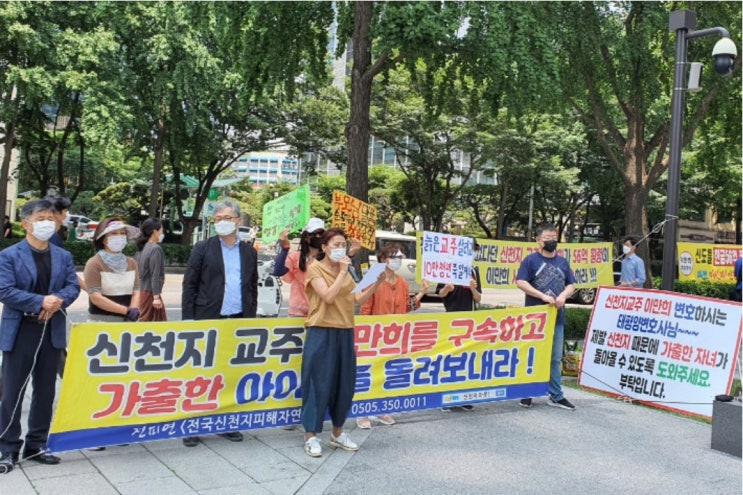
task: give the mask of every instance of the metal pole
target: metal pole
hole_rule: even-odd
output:
[[[696,14],[690,11],[683,10],[672,12],[669,17],[669,28],[676,31],[675,62],[672,103],[671,107],[670,152],[668,171],[666,221],[664,232],[664,240],[661,289],[669,291],[673,290],[676,273],[676,248],[679,207],[681,155],[685,97],[685,68],[687,53],[687,32],[696,28]]]
[[[673,92],[673,96],[671,108],[670,150],[668,173],[666,219],[666,223],[664,231],[664,243],[662,269],[662,289],[672,291],[676,274],[676,245],[678,238],[678,233],[681,155],[682,149],[685,91],[685,73],[688,43],[689,40],[711,35],[718,35],[722,37],[729,37],[729,33],[725,28],[717,27],[696,30],[697,18],[695,12],[687,10],[672,11],[669,17],[669,31],[676,31],[675,62]]]

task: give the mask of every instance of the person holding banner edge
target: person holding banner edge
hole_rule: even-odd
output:
[[[347,254],[348,240],[341,228],[330,228],[324,233],[317,261],[310,266],[307,272],[306,289],[309,302],[309,314],[305,322],[306,334],[304,345],[301,372],[302,394],[301,421],[305,431],[305,453],[312,457],[321,457],[322,447],[317,434],[322,432],[325,415],[329,412],[332,424],[330,446],[354,452],[359,448],[342,429],[348,417],[353,400],[356,378],[356,359],[354,345],[354,303],[363,305],[375,292],[384,279],[383,272],[367,291],[353,293],[356,285],[348,269],[351,260]]]
[[[409,285],[405,278],[396,274],[402,265],[402,261],[406,256],[400,243],[386,243],[377,253],[377,262],[386,264],[384,274],[384,282],[374,294],[360,309],[360,315],[377,315],[404,314],[419,308],[422,299],[428,290],[429,284],[427,280],[423,279],[419,292],[413,297],[409,297]],[[378,420],[381,424],[388,425],[396,424],[394,418],[386,413],[375,417],[356,417],[356,425],[362,429],[370,429],[372,425],[372,419]]]
[[[555,227],[547,222],[536,228],[536,240],[541,250],[530,254],[522,261],[517,274],[516,286],[525,293],[525,307],[547,304],[558,309],[555,325],[551,355],[548,405],[568,410],[575,410],[575,406],[564,397],[561,385],[561,366],[564,340],[565,306],[567,299],[572,295],[576,281],[568,260],[557,254],[558,237]],[[521,407],[532,408],[532,398],[525,398],[520,401]]]
[[[60,352],[66,346],[66,324],[64,310],[79,296],[80,288],[72,257],[69,252],[49,242],[56,229],[53,205],[47,200],[31,200],[21,208],[21,223],[26,232],[26,238],[0,252],[0,301],[3,305],[2,320],[0,324],[0,348],[3,352],[2,373],[3,400],[0,406],[0,474],[10,473],[19,460],[20,449],[23,445],[23,458],[47,465],[59,463],[61,458],[45,453],[52,416],[57,368]],[[25,439],[21,440],[21,405],[28,380],[32,381],[33,391]]]
[[[214,222],[217,235],[198,242],[193,247],[182,282],[181,316],[183,321],[196,320],[242,318],[255,318],[257,311],[258,285],[258,273],[257,254],[253,247],[244,242],[239,242],[237,228],[241,221],[240,207],[234,202],[227,199],[216,205],[214,212]],[[217,434],[232,442],[243,442],[243,435],[238,431]],[[182,439],[183,445],[187,447],[195,447],[201,442],[198,436],[189,436]]]

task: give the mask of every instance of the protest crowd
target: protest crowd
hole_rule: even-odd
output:
[[[3,305],[0,346],[3,352],[0,415],[0,474],[11,472],[20,461],[51,465],[61,462],[48,447],[57,372],[66,366],[66,310],[84,289],[89,297],[88,322],[110,323],[167,321],[162,295],[166,268],[162,250],[163,222],[152,217],[137,228],[114,216],[101,220],[92,236],[96,254],[87,261],[82,278],[77,275],[70,252],[66,251],[58,231],[69,221],[69,199],[54,197],[26,202],[20,216],[26,239],[0,252],[0,301]],[[299,423],[304,431],[304,452],[311,457],[323,456],[321,435],[327,416],[331,422],[329,446],[353,452],[360,447],[343,428],[348,418],[355,416],[358,428],[369,429],[375,423],[395,425],[395,417],[383,411],[351,411],[358,382],[365,380],[357,364],[356,315],[401,315],[417,309],[430,284],[424,277],[420,292],[412,295],[400,271],[405,248],[395,242],[382,246],[376,254],[379,267],[360,279],[351,269],[352,257],[360,248],[360,242],[339,226],[327,226],[322,219],[311,218],[300,228],[299,250],[291,251],[287,228],[278,235],[280,247],[272,273],[291,285],[288,315],[305,321],[301,347],[301,403]],[[241,207],[227,198],[214,207],[215,236],[195,243],[182,280],[181,321],[250,319],[257,316],[259,275],[257,254],[253,246],[240,240]],[[577,287],[570,260],[558,254],[558,236],[555,227],[546,223],[536,229],[536,247],[521,262],[515,277],[517,287],[524,293],[526,307],[546,306],[555,311],[554,327],[545,329],[552,337],[549,371],[546,375],[547,405],[572,412],[576,407],[564,395],[561,383],[566,303]],[[480,271],[471,263],[456,271],[449,282],[438,282],[436,292],[448,313],[475,311],[483,293]],[[625,241],[626,269],[623,263],[620,286],[641,287],[644,282],[643,262],[634,255],[635,239]],[[20,405],[29,381],[34,389],[24,437]],[[482,247],[472,238],[457,239],[457,248],[472,258]],[[238,427],[217,434],[230,442],[244,441]],[[184,447],[197,447],[201,442],[201,434],[182,435]],[[138,244],[136,257],[123,255],[124,247],[134,240]],[[534,406],[527,388],[519,403],[524,409]],[[91,450],[101,450],[112,444],[109,439],[85,447]],[[444,412],[458,406],[471,411],[473,404],[442,406]]]

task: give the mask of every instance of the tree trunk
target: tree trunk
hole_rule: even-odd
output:
[[[354,30],[352,38],[353,50],[353,63],[351,79],[350,113],[349,122],[345,130],[346,137],[348,141],[349,159],[346,178],[347,193],[365,202],[368,201],[368,149],[370,130],[370,111],[371,89],[374,75],[368,73],[371,63],[371,47],[370,28],[372,16],[373,2],[359,1],[354,3]]]
[[[64,196],[68,196],[66,188],[65,180],[67,176],[64,169],[64,158],[66,151],[67,143],[70,135],[74,129],[75,124],[77,104],[79,97],[77,93],[71,106],[71,110],[58,147],[57,150],[57,185],[60,195]]]
[[[496,231],[494,237],[496,239],[502,239],[502,234],[505,222],[506,208],[508,198],[509,190],[509,186],[507,180],[503,180],[501,190],[500,206],[498,212],[496,227]]]
[[[649,232],[647,219],[646,208],[650,187],[643,184],[632,184],[625,187],[625,219],[626,233],[636,238],[638,241],[644,237],[646,232]],[[652,288],[652,280],[650,268],[650,260],[649,239],[646,239],[637,245],[635,254],[642,258],[645,264],[646,276],[645,288]]]
[[[10,101],[14,107],[13,116],[10,121],[6,123],[6,131],[4,141],[4,154],[2,164],[0,168],[0,183],[3,187],[0,187],[0,200],[4,213],[12,217],[14,213],[7,211],[7,204],[8,200],[7,193],[7,187],[10,177],[10,166],[15,139],[15,130],[17,123],[19,107],[19,101],[16,97],[16,88],[11,91]]]
[[[158,125],[155,149],[155,156],[153,168],[153,173],[149,207],[148,212],[150,217],[158,217],[159,196],[164,147],[164,140],[165,128],[164,121],[165,107],[163,104],[162,111],[162,118],[158,121]]]

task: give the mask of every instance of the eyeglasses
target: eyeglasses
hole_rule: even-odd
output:
[[[214,220],[216,224],[216,222],[227,221],[232,221],[237,220],[238,217],[234,216],[226,216],[222,217],[215,217]]]

